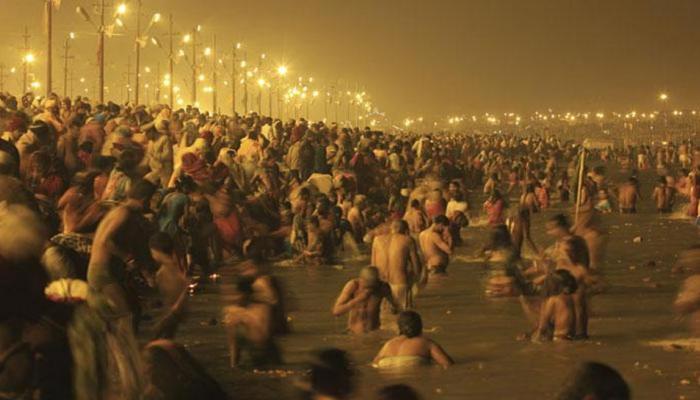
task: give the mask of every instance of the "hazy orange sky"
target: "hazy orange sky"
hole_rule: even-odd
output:
[[[669,91],[674,107],[691,107],[700,103],[700,83],[697,73],[700,56],[700,1],[687,0],[386,0],[263,0],[249,1],[217,0],[143,0],[144,21],[155,11],[174,14],[176,30],[182,32],[199,23],[203,28],[201,42],[205,47],[216,32],[220,48],[228,52],[235,41],[244,42],[252,60],[261,52],[269,53],[273,63],[289,65],[291,75],[314,76],[320,91],[340,80],[365,89],[380,108],[397,119],[409,116],[437,117],[455,113],[471,113],[487,111],[512,111],[525,112],[552,107],[563,111],[647,108],[658,107],[656,96],[661,90]],[[68,31],[76,31],[75,91],[94,87],[96,39],[92,29],[74,12],[76,5],[91,6],[92,0],[65,0],[55,19],[56,38],[54,87],[62,87],[62,42]],[[0,0],[0,64],[19,66],[23,26],[28,23],[32,36],[31,43],[38,57],[43,58],[42,0]],[[127,57],[132,51],[134,19],[133,11],[124,18],[128,35],[111,38],[107,44],[107,84],[113,97],[119,98],[125,84]],[[165,74],[167,54],[151,46],[144,51],[144,64],[154,69],[159,60]],[[183,63],[177,66],[176,81],[187,91],[189,73]],[[153,30],[166,42],[166,23]],[[39,63],[32,68],[40,81],[46,80]],[[8,89],[17,91],[19,79],[10,77]],[[220,102],[230,101],[226,91]],[[77,81],[80,76],[86,78],[85,85]]]

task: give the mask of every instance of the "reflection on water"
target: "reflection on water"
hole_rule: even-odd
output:
[[[291,314],[294,333],[280,340],[288,370],[299,371],[312,349],[335,346],[349,351],[360,369],[361,394],[366,395],[387,384],[403,382],[415,387],[428,399],[520,399],[551,398],[571,368],[579,361],[596,360],[612,365],[624,375],[633,389],[635,399],[700,399],[700,389],[696,371],[700,371],[700,357],[696,352],[671,352],[645,344],[650,341],[687,336],[684,324],[672,314],[670,307],[683,276],[674,276],[670,270],[678,252],[690,245],[696,234],[695,228],[686,221],[649,214],[652,205],[645,203],[638,215],[611,214],[604,217],[611,236],[603,272],[607,289],[592,300],[591,341],[583,343],[534,344],[516,341],[514,337],[530,328],[517,300],[490,300],[483,295],[483,281],[488,271],[474,256],[485,240],[485,227],[473,226],[465,231],[466,247],[459,249],[449,268],[447,277],[433,280],[417,299],[418,311],[422,314],[427,335],[436,338],[458,363],[446,372],[431,366],[410,371],[380,371],[370,368],[370,362],[384,341],[393,335],[391,331],[381,331],[361,337],[345,335],[345,319],[331,317],[330,309],[341,288],[367,260],[366,256],[346,262],[343,270],[322,267],[276,268],[275,272],[290,290],[297,306]],[[215,285],[210,284],[192,299],[192,311],[179,338],[237,398],[294,398],[293,379],[299,373],[283,378],[246,372],[233,372],[227,368],[224,329],[209,322],[218,317],[221,304]],[[537,244],[549,244],[541,222],[556,210],[534,216],[533,235]],[[230,272],[222,271],[222,281],[231,280]],[[639,236],[644,240],[636,244],[633,239]]]

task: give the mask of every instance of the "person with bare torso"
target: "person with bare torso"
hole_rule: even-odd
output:
[[[636,205],[638,200],[640,200],[640,196],[636,180],[637,179],[631,178],[624,183],[619,187],[618,201],[621,214],[622,213],[636,213]]]
[[[378,367],[384,368],[408,367],[426,364],[433,362],[446,369],[455,362],[451,358],[439,344],[434,341],[423,336],[422,331],[422,320],[418,313],[411,311],[403,311],[399,316],[398,320],[399,332],[399,336],[390,340],[384,345],[375,358],[373,364]]]
[[[402,310],[408,309],[413,307],[413,294],[412,289],[415,284],[424,284],[427,279],[426,271],[424,270],[418,255],[417,246],[413,238],[409,235],[408,224],[402,220],[397,220],[392,225],[392,231],[387,252],[387,281],[391,288],[392,293]]]
[[[344,314],[348,313],[348,329],[351,333],[360,334],[379,329],[380,325],[380,308],[382,301],[387,300],[391,305],[395,313],[398,307],[393,298],[388,284],[379,278],[379,273],[376,267],[366,267],[361,270],[359,278],[352,279],[345,286],[335,303],[332,311],[334,316],[338,317]]]
[[[411,234],[417,234],[421,232],[428,227],[428,223],[427,218],[425,214],[420,207],[420,202],[416,199],[412,199],[409,207],[404,216],[404,220],[408,223]]]
[[[125,271],[137,268],[133,246],[134,242],[140,235],[137,220],[142,210],[146,208],[155,189],[153,185],[146,181],[140,181],[132,186],[125,202],[108,212],[98,226],[92,245],[92,250],[87,273],[87,278],[90,289],[89,303],[108,310],[118,319],[122,317],[130,317],[131,312],[123,286]]]
[[[447,237],[447,242],[444,234],[449,226],[449,222],[443,214],[434,219],[433,225],[420,233],[419,238],[420,247],[427,264],[427,269],[432,273],[444,273],[447,267],[449,261],[449,257],[452,251],[449,241],[449,237]]]

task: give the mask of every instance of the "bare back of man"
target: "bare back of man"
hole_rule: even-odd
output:
[[[372,244],[371,259],[371,265],[372,265],[378,268],[380,277],[383,281],[388,279],[387,271],[388,261],[388,251],[391,234],[376,235]]]
[[[391,287],[392,295],[400,305],[402,309],[408,309],[413,307],[413,299],[412,288],[415,283],[424,283],[426,275],[424,273],[418,254],[416,244],[412,237],[405,233],[396,232],[391,235],[388,246],[387,263],[387,281]]]
[[[444,273],[447,267],[449,260],[449,256],[451,253],[451,249],[448,243],[442,238],[442,233],[436,226],[437,224],[434,225],[420,233],[419,238],[420,247],[425,259],[427,268],[430,272],[437,273]]]

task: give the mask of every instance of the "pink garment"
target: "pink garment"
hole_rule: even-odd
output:
[[[437,216],[445,214],[445,206],[443,200],[425,200],[425,208],[426,214],[431,221]]]
[[[488,201],[485,204],[486,211],[488,216],[488,220],[489,224],[493,226],[500,225],[504,223],[503,214],[504,204],[503,200],[499,199],[494,202]]]

